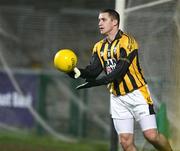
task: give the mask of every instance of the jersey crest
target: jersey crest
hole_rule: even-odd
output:
[[[112,72],[115,68],[116,67],[116,63],[117,61],[113,58],[111,59],[107,59],[109,60],[104,61],[106,72],[108,74]]]

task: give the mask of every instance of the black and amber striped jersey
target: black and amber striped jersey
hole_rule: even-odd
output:
[[[131,35],[126,34],[119,30],[119,31],[114,39],[110,44],[106,38],[96,43],[93,49],[93,55],[98,57],[101,67],[98,72],[96,76],[103,70],[104,70],[107,75],[110,75],[115,70],[116,70],[119,60],[124,60],[131,63],[130,64],[126,72],[123,76],[124,77],[115,78],[109,85],[110,92],[114,94],[115,95],[124,95],[145,85],[146,85],[146,81],[145,80],[139,63],[138,56],[138,45],[134,37],[130,36]],[[128,58],[129,55],[134,52],[136,53],[135,57],[130,61]],[[95,67],[94,67],[97,71],[99,69]]]

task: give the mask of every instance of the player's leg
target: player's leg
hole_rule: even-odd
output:
[[[148,89],[148,86],[143,86],[145,87],[142,87],[134,93],[136,97],[136,104],[138,101],[138,104],[135,105],[134,112],[136,119],[139,120],[144,136],[155,148],[161,151],[170,151],[172,150],[168,141],[163,135],[158,133],[157,128],[157,126],[155,114],[153,107],[153,102],[150,96],[150,93]]]
[[[157,129],[156,128],[156,120],[155,115],[151,115],[143,117],[142,117],[139,122],[140,122],[141,127],[143,131],[144,136],[148,141],[149,142],[157,149],[161,151],[172,151],[171,147],[168,141],[162,134],[158,133]]]
[[[130,119],[113,119],[114,125],[115,128],[117,133],[118,133],[119,138],[119,142],[121,145],[124,151],[137,151],[136,147],[134,143],[134,133],[133,135],[134,127],[134,119],[132,118]]]
[[[134,144],[134,134],[133,136],[134,130],[134,121],[133,116],[128,109],[126,104],[123,103],[124,96],[119,97],[112,95],[111,94],[110,106],[110,110],[113,120],[114,126],[119,138],[119,142],[124,150],[125,151],[135,151],[137,150]]]

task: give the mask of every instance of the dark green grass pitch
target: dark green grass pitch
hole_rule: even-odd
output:
[[[85,140],[76,142],[77,143],[69,143],[56,140],[50,137],[44,137],[24,135],[14,134],[8,133],[0,133],[0,151],[108,151],[109,145],[108,147],[108,143],[97,142]]]

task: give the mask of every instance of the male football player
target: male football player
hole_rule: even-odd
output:
[[[91,87],[103,85],[108,85],[110,92],[110,109],[113,120],[114,126],[119,137],[119,141],[124,151],[136,151],[137,149],[134,143],[134,120],[138,121],[140,125],[145,138],[157,149],[161,151],[172,151],[171,147],[167,139],[163,135],[159,133],[157,129],[155,113],[153,107],[153,102],[150,95],[147,84],[141,69],[138,58],[138,45],[135,39],[131,36],[118,29],[120,20],[119,14],[114,10],[110,9],[106,9],[99,12],[99,29],[101,34],[105,35],[105,38],[96,43],[93,49],[91,58],[90,63],[85,69],[79,69],[79,72],[72,71],[68,76],[75,77],[73,76],[84,78],[86,79],[86,83],[78,86],[77,89],[89,88]],[[103,71],[107,74],[100,78],[97,77]]]

